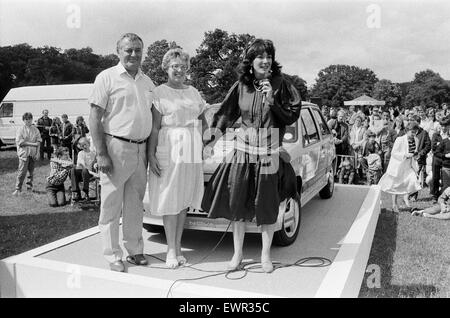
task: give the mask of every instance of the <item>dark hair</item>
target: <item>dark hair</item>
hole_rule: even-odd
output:
[[[54,154],[55,157],[58,158],[62,156],[64,152],[65,152],[70,150],[66,147],[59,147],[55,149]]]
[[[407,126],[406,125],[406,129],[407,131],[414,130],[419,130],[419,126],[420,127],[418,123],[416,122],[409,122]]]
[[[83,116],[78,116],[76,119],[76,125],[77,123],[78,125],[79,121],[83,121],[84,123],[84,119]]]
[[[400,128],[401,130],[405,129],[405,127],[404,120],[402,118],[398,117],[396,117],[394,121],[394,128],[398,127],[397,126],[397,120],[401,121],[400,122]]]
[[[275,59],[275,48],[272,41],[267,39],[257,39],[250,43],[245,51],[244,56],[242,61],[238,67],[239,81],[246,85],[251,91],[255,89],[252,84],[255,78],[253,73],[249,73],[252,69],[252,64],[254,60],[257,56],[266,52],[267,54],[272,56],[272,64],[271,66],[272,76],[280,75],[281,71],[281,67]]]
[[[22,117],[23,120],[29,119],[33,119],[33,116],[31,112],[25,112]]]
[[[412,117],[414,121],[416,121],[419,125],[421,123],[421,119],[419,115],[413,115]]]
[[[371,154],[376,153],[376,149],[375,145],[376,141],[372,142],[368,142],[367,146],[367,150],[369,154]]]

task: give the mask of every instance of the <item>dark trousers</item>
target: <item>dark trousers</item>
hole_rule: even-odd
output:
[[[92,176],[87,169],[78,169],[72,168],[71,172],[71,176],[72,192],[76,192],[80,197],[80,191],[79,184],[82,180],[83,184],[82,189],[84,193],[88,195],[89,191],[89,183]]]
[[[442,167],[441,171],[442,177],[442,191],[443,191],[448,187],[450,186],[450,168]]]
[[[432,165],[432,179],[430,185],[430,193],[436,200],[439,196],[440,194],[440,190],[441,170],[441,164],[440,160],[435,160],[434,156],[433,158]]]
[[[44,159],[44,153],[47,153],[47,158],[49,159],[51,158],[52,148],[51,143],[51,139],[49,135],[41,135],[42,143],[41,141],[40,150],[40,158],[43,159]]]
[[[421,187],[423,188],[425,185],[425,180],[427,175],[426,172],[426,164],[419,163],[418,166],[418,174],[420,182]],[[418,196],[418,192],[414,192],[409,195],[409,199],[412,199],[417,200]]]
[[[59,185],[55,185],[47,184],[46,189],[47,193],[48,203],[51,207],[64,206],[67,202],[65,196],[65,189],[64,184]]]
[[[72,142],[71,140],[69,141],[62,141],[61,144],[62,147],[67,147],[69,150],[69,155],[71,159],[73,158],[72,147]]]

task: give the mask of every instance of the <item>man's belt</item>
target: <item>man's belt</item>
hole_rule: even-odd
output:
[[[105,133],[105,134],[117,139],[127,142],[131,143],[140,144],[141,144],[147,141],[147,138],[146,138],[142,140],[134,140],[118,136],[112,135],[108,133]]]

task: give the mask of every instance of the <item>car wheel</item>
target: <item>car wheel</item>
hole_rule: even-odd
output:
[[[298,235],[300,227],[301,221],[301,208],[298,201],[290,198],[286,204],[285,211],[283,217],[282,226],[281,230],[274,233],[274,244],[280,246],[287,246],[293,243],[296,239]]]
[[[157,225],[149,224],[144,223],[143,226],[143,228],[149,232],[158,233],[163,232],[164,228],[165,227]]]
[[[332,167],[329,172],[327,185],[319,192],[320,197],[323,199],[327,199],[332,197],[334,190],[334,186],[335,182],[334,177],[334,168]]]

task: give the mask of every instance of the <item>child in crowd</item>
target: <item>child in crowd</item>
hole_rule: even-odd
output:
[[[368,140],[363,147],[363,153],[364,163],[363,165],[366,171],[367,181],[367,185],[377,184],[381,176],[382,168],[382,163],[380,154],[381,150],[380,146],[375,139],[376,137],[375,133],[370,130],[368,130],[367,134]]]
[[[22,186],[28,170],[28,175],[27,190],[32,190],[33,184],[33,175],[35,162],[39,157],[39,148],[42,141],[40,133],[36,126],[32,125],[33,115],[29,112],[25,112],[22,117],[24,125],[17,130],[16,137],[17,155],[18,153],[19,163],[15,187],[13,194],[15,196],[19,195],[22,190]]]
[[[430,207],[423,210],[413,211],[411,214],[413,215],[426,217],[445,220],[450,220],[450,187],[447,187],[439,197],[438,200],[438,204]]]
[[[83,186],[84,200],[89,201],[89,181],[93,175],[92,171],[96,170],[96,153],[90,149],[90,141],[85,137],[81,137],[78,142],[78,144],[81,149],[78,153],[76,167],[72,168],[71,176],[72,186],[72,201],[79,201],[81,197],[79,185],[80,181],[83,181]]]
[[[349,159],[344,159],[341,164],[339,168],[338,174],[339,176],[339,183],[344,184],[353,184],[354,180],[355,173],[355,169],[353,165],[350,161]]]
[[[54,152],[53,156],[50,161],[50,167],[51,169],[50,174],[47,178],[47,184],[46,188],[48,200],[49,205],[52,207],[63,206],[66,204],[65,191],[64,183],[68,176],[70,172],[73,165],[72,161],[70,160],[69,151],[68,147],[58,147]]]

